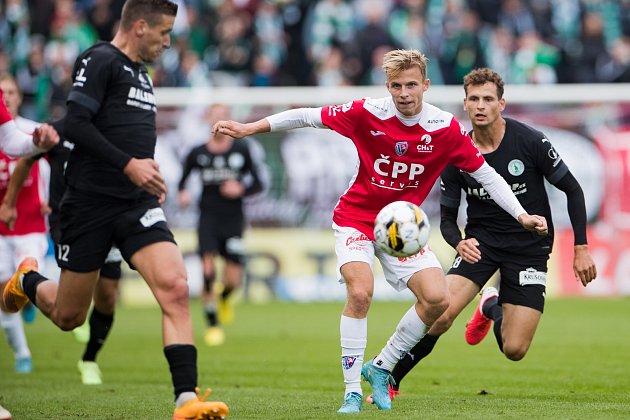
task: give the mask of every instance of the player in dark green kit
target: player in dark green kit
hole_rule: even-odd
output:
[[[145,64],[155,61],[171,43],[170,36],[178,6],[168,0],[128,0],[123,8],[119,29],[111,43],[99,42],[84,52],[75,61],[72,91],[69,95],[64,135],[75,144],[65,172],[67,188],[60,210],[61,237],[57,246],[57,261],[62,270],[59,283],[46,279],[37,272],[37,262],[30,257],[24,260],[3,292],[2,307],[14,312],[30,300],[62,330],[71,330],[85,321],[100,270],[113,244],[119,248],[124,259],[144,278],[161,307],[164,353],[169,364],[175,395],[174,419],[203,418],[225,418],[229,409],[223,402],[205,402],[197,386],[197,353],[194,345],[185,268],[182,255],[167,224],[160,203],[167,193],[165,183],[153,158],[156,140],[156,106],[152,83]]]
[[[465,98],[464,105],[473,126],[471,136],[486,160],[507,182],[527,212],[544,216],[547,220],[549,233],[546,237],[525,231],[516,223],[491,199],[478,182],[455,167],[449,165],[441,174],[441,232],[445,239],[458,253],[447,275],[447,279],[451,298],[447,311],[435,322],[426,336],[397,364],[392,373],[396,384],[390,387],[390,397],[396,395],[402,379],[419,361],[430,354],[439,337],[449,329],[455,319],[474,298],[497,270],[500,274],[499,290],[494,287],[484,288],[477,310],[467,325],[466,340],[471,345],[479,343],[487,334],[494,322],[494,332],[499,348],[509,360],[520,361],[527,353],[544,309],[548,257],[552,250],[554,232],[549,202],[544,185],[545,179],[566,194],[568,210],[574,233],[574,270],[576,278],[585,286],[597,277],[597,269],[588,248],[586,231],[587,219],[583,192],[579,184],[545,135],[529,126],[516,120],[502,117],[501,112],[505,109],[504,82],[498,73],[486,68],[473,70],[464,79]],[[466,194],[468,208],[464,239],[456,223],[462,189]]]

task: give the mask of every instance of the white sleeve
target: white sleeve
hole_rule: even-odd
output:
[[[1,125],[0,126],[0,150],[10,157],[15,158],[24,156],[28,156],[43,152],[43,150],[35,146],[32,136],[18,129],[14,120],[10,120]]]
[[[271,131],[284,131],[299,128],[309,127],[320,128],[326,128],[321,119],[321,108],[299,108],[285,111],[266,117],[266,118],[270,125]]]
[[[503,177],[502,177],[486,162],[476,171],[469,174],[480,183],[498,205],[518,220],[518,216],[522,214],[527,213],[520,203]]]

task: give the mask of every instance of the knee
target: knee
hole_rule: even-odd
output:
[[[82,325],[85,321],[85,316],[82,317],[78,315],[72,314],[60,316],[55,319],[55,324],[63,331],[71,331],[76,328]]]
[[[371,304],[372,297],[372,293],[367,290],[360,290],[354,289],[348,291],[348,305],[353,308],[354,311],[360,313],[367,314],[368,311]]]
[[[443,295],[436,297],[426,302],[427,310],[437,316],[441,316],[444,315],[448,308],[450,303],[450,297],[448,293]],[[452,323],[452,319],[450,322]]]
[[[509,343],[503,343],[503,352],[506,357],[507,358],[512,361],[519,361],[523,359],[527,353],[529,347],[525,345],[516,345]]]
[[[167,286],[164,294],[165,298],[165,302],[170,305],[174,305],[178,306],[183,305],[187,305],[189,296],[189,287],[185,275],[174,274],[176,275],[171,275],[169,279],[164,282]]]
[[[430,331],[432,335],[440,335],[444,334],[448,330],[449,330],[452,325],[454,321],[454,317],[446,311],[432,324]]]

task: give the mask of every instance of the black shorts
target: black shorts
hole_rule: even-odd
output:
[[[480,244],[481,260],[474,264],[470,264],[457,255],[448,273],[462,276],[483,287],[498,269],[500,274],[499,297],[499,304],[506,303],[528,307],[538,310],[542,313],[544,309],[546,285],[547,263],[550,255],[525,255],[497,249]]]
[[[175,243],[174,237],[166,222],[163,211],[156,200],[132,202],[96,199],[74,191],[67,191],[61,204],[60,227],[60,238],[57,244],[56,257],[59,267],[78,272],[87,272],[100,269],[105,263],[112,246],[116,246],[132,269],[130,260],[134,253],[147,245],[165,241]]]
[[[109,252],[105,262],[101,268],[100,275],[111,280],[120,280],[122,276],[122,256],[118,248],[112,247]],[[59,248],[58,246],[61,236],[60,222],[58,212],[53,212],[49,217],[49,227],[51,237],[55,246],[55,256],[58,262],[58,252]]]
[[[202,255],[206,253],[217,253],[227,260],[240,264],[244,263],[244,246],[242,236],[244,227],[242,219],[234,217],[230,218],[222,218],[210,216],[202,212],[199,219],[198,230],[199,252]]]

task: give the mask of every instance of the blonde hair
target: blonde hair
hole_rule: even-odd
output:
[[[428,61],[427,57],[418,50],[414,49],[410,49],[406,50],[402,49],[398,49],[387,52],[384,56],[382,67],[387,78],[389,80],[399,75],[403,71],[407,70],[415,66],[419,68],[423,79],[426,80],[426,66]]]
[[[0,76],[0,82],[8,81],[14,84],[16,88],[17,92],[20,97],[24,96],[23,95],[21,88],[15,77],[9,73],[1,73]]]

